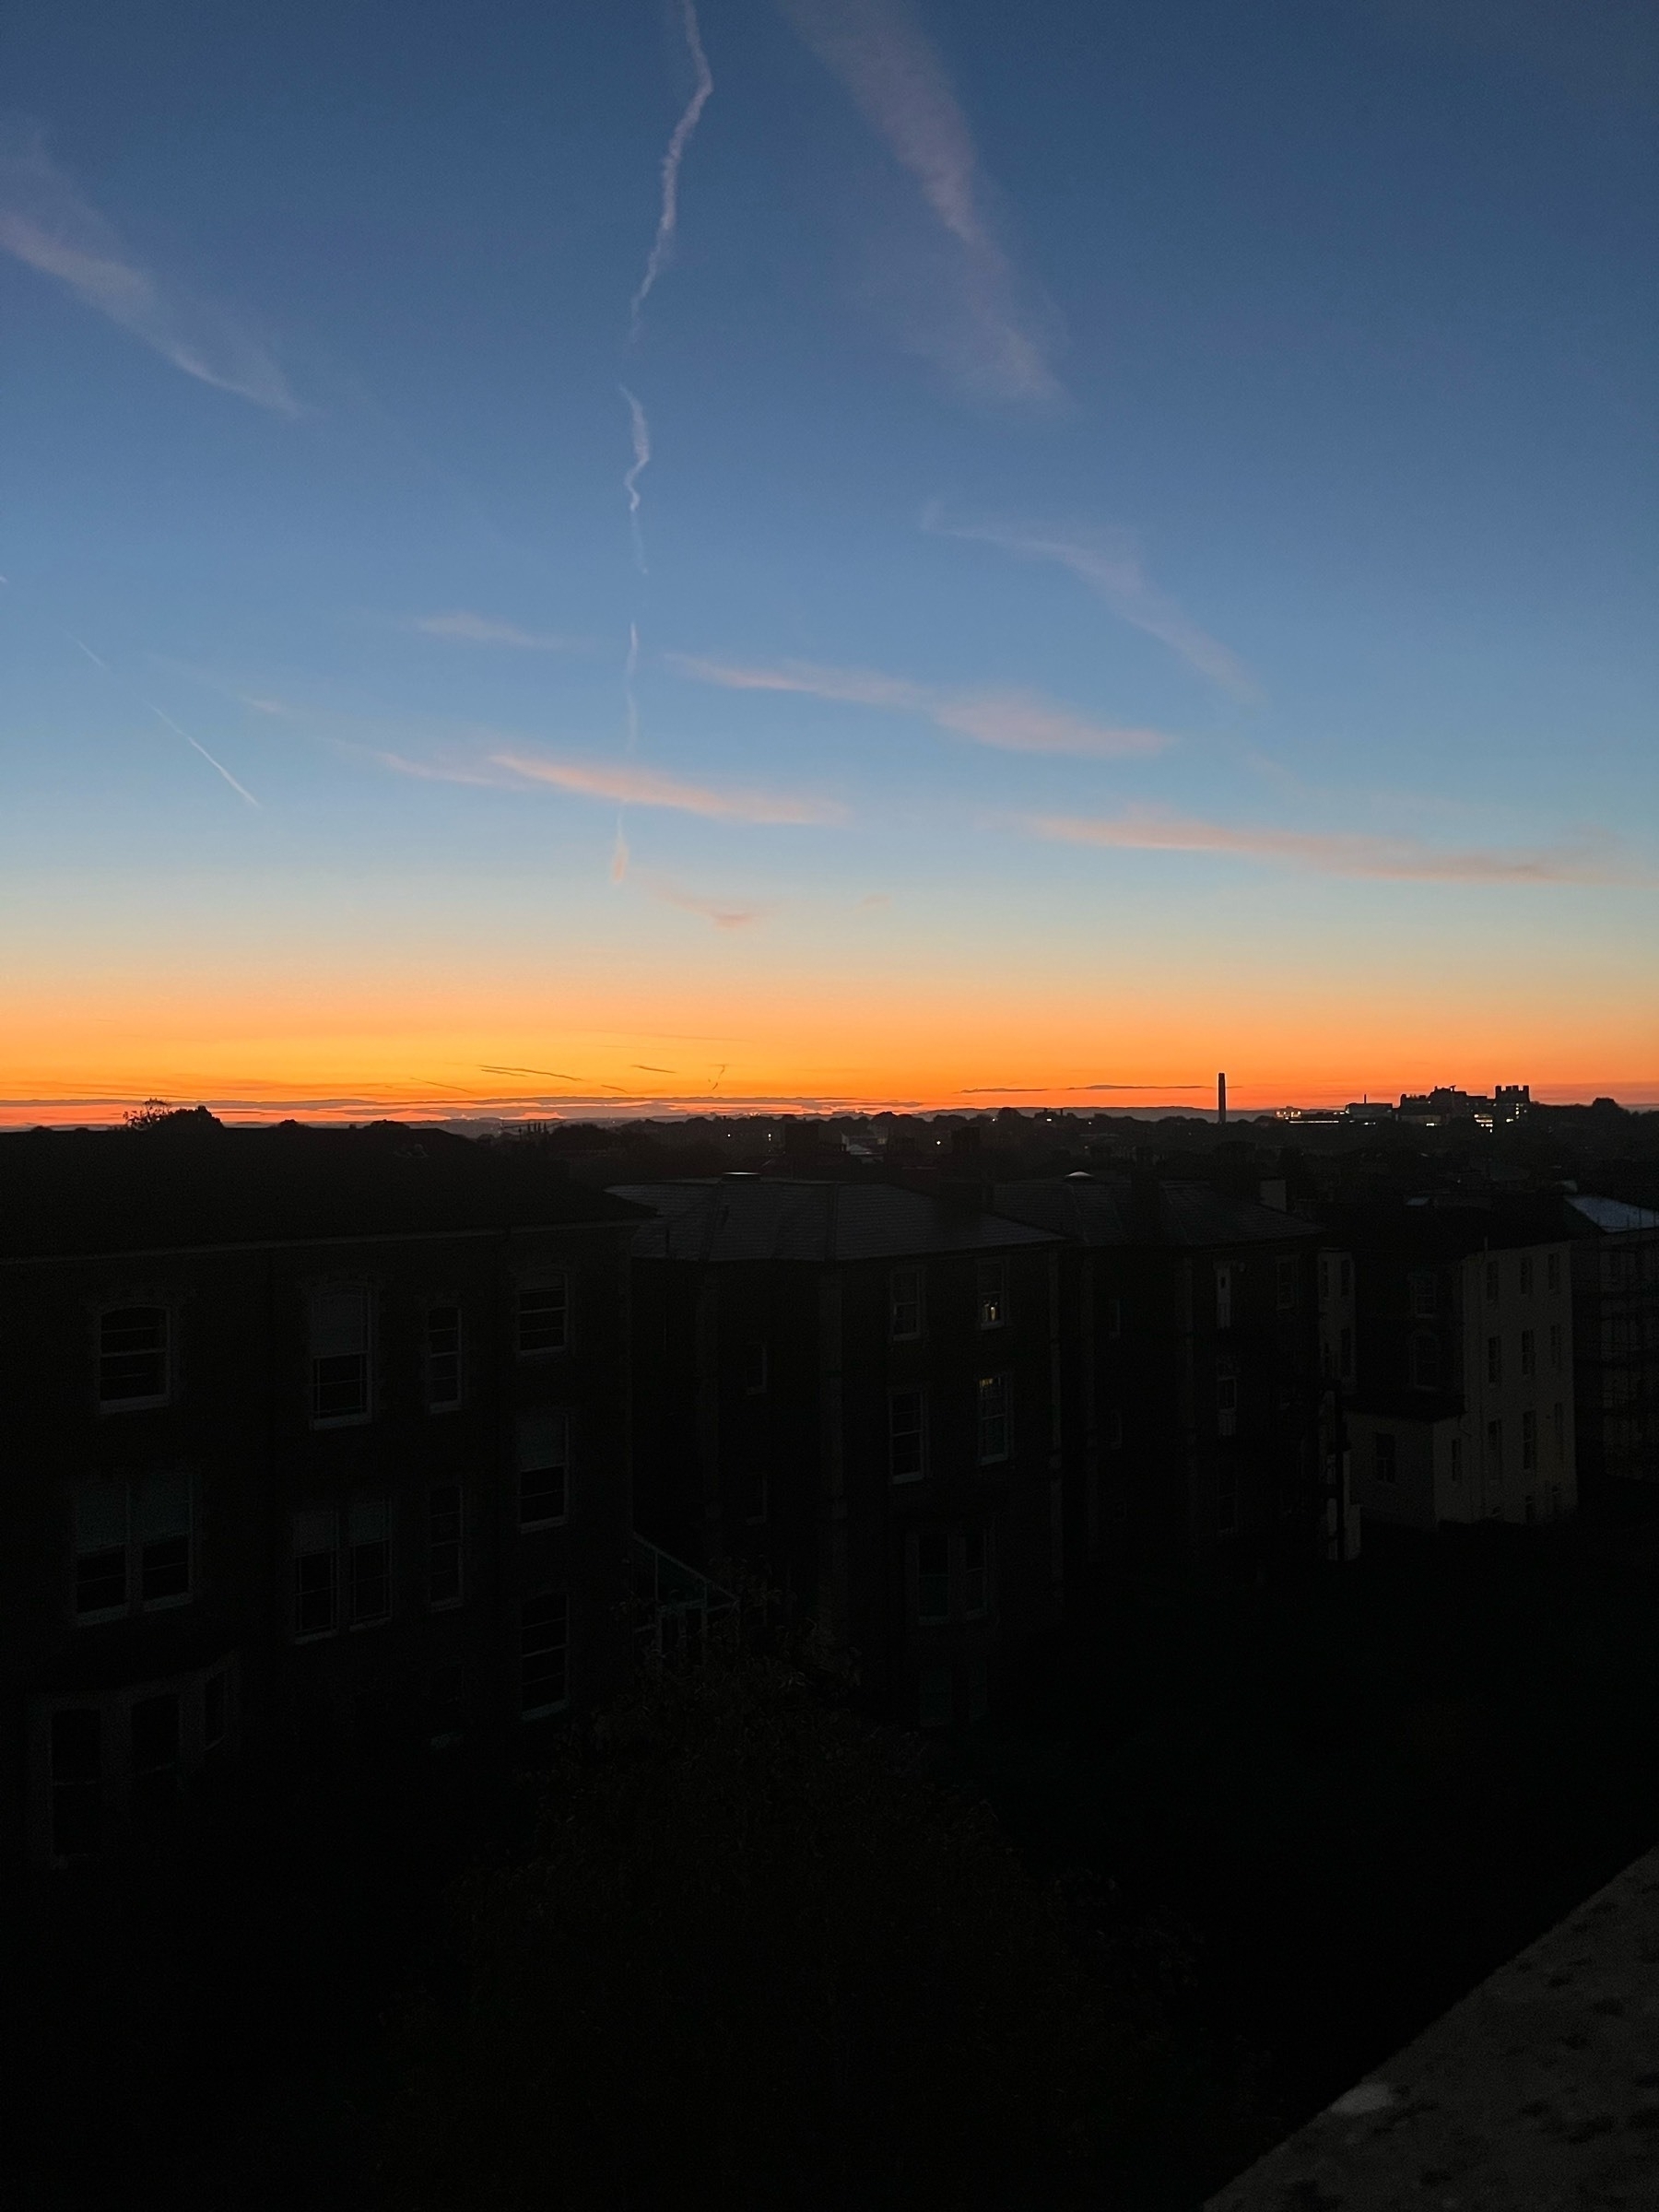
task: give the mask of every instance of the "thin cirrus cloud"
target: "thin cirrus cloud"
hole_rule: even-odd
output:
[[[835,803],[806,796],[728,786],[723,787],[690,782],[663,771],[633,764],[582,762],[512,752],[497,752],[490,756],[492,765],[516,778],[612,804],[673,810],[710,819],[760,825],[808,826],[835,824],[846,819],[846,810]]]
[[[706,919],[717,929],[734,931],[744,929],[763,919],[771,910],[761,905],[740,905],[728,901],[711,900],[670,882],[657,878],[651,887],[654,896],[665,902]]]
[[[681,676],[730,689],[804,695],[830,701],[913,713],[944,730],[986,747],[1007,751],[1104,758],[1144,756],[1165,750],[1174,740],[1158,730],[1098,723],[1033,693],[1008,688],[951,689],[874,671],[833,668],[794,662],[768,666],[732,664],[685,655],[668,655],[669,665]]]
[[[554,632],[531,631],[509,622],[462,609],[450,612],[407,618],[401,627],[416,634],[453,642],[537,652],[579,651],[582,641]]]
[[[1389,880],[1500,885],[1599,884],[1647,880],[1615,865],[1605,840],[1544,848],[1442,848],[1411,837],[1237,827],[1138,806],[1111,818],[1026,817],[1025,827],[1040,837],[1075,844],[1112,849],[1216,854],[1339,877]]]
[[[990,219],[972,134],[943,65],[902,0],[778,0],[782,12],[807,47],[840,78],[865,122],[915,182],[929,211],[951,241],[951,300],[947,312],[916,328],[916,342],[972,393],[981,397],[1052,405],[1064,395],[1048,358],[1052,310],[1042,313],[1019,277]]]
[[[1081,580],[1119,618],[1161,641],[1212,682],[1240,700],[1252,702],[1262,696],[1258,682],[1236,653],[1208,634],[1169,596],[1147,582],[1133,542],[1126,534],[1091,535],[1016,526],[946,524],[936,508],[930,508],[924,515],[923,527],[937,535],[991,545],[1020,559],[1057,564]]]
[[[292,417],[300,411],[282,373],[267,351],[226,311],[199,300],[140,265],[124,248],[116,231],[47,153],[44,132],[36,124],[15,120],[0,125],[0,248],[65,288],[188,375],[280,414]]]

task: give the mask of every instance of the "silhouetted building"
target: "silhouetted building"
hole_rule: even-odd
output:
[[[1062,1500],[1054,1392],[1060,1324],[1057,1240],[959,1197],[872,1184],[727,1176],[709,1181],[620,1185],[616,1194],[660,1215],[635,1240],[636,1512],[641,1533],[697,1568],[717,1573],[729,1561],[761,1575],[856,1658],[864,1693],[894,1716],[927,1725],[976,1717],[1003,1695],[1010,1666],[1060,1620]]]
[[[628,1248],[640,1216],[625,1204],[568,1182],[524,1147],[488,1146],[399,1128],[233,1130],[200,1128],[0,1136],[0,1342],[6,1349],[0,1561],[0,1848],[47,1861],[76,1856],[175,1800],[185,1779],[248,1735],[443,1743],[587,1704],[611,1690],[629,1663]]]
[[[1450,1200],[1394,1202],[1358,1211],[1344,1225],[1356,1264],[1358,1382],[1348,1414],[1357,1494],[1365,1520],[1430,1528],[1443,1522],[1555,1520],[1572,1515],[1577,1504],[1571,1249],[1558,1201],[1541,1198],[1500,1206]]]
[[[1573,1380],[1579,1480],[1583,1495],[1599,1502],[1613,1497],[1622,1486],[1659,1482],[1659,1212],[1614,1199],[1586,1194],[1568,1196],[1563,1206],[1565,1229],[1571,1241]]]
[[[1117,1577],[1198,1566],[1232,1571],[1315,1561],[1340,1535],[1327,1512],[1327,1486],[1341,1480],[1336,1439],[1324,1431],[1315,1267],[1322,1235],[1317,1225],[1256,1201],[1141,1172],[997,1184],[996,1211],[1064,1238],[1064,1426],[1069,1500],[1068,1583],[1080,1615],[1105,1603]]]

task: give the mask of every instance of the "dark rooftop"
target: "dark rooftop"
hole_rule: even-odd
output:
[[[720,1262],[767,1259],[837,1263],[1043,1244],[1053,1241],[1041,1230],[937,1195],[884,1184],[730,1176],[714,1179],[615,1186],[614,1195],[653,1209],[663,1218],[641,1230],[634,1246],[637,1256]]]
[[[355,1129],[307,1127],[291,1122],[271,1128],[228,1128],[204,1114],[150,1129],[0,1133],[0,1259],[304,1241],[630,1220],[634,1210],[618,1200],[571,1182],[532,1146],[477,1142],[432,1130],[383,1123]]]
[[[992,1200],[998,1212],[1090,1246],[1159,1244],[1204,1248],[1302,1240],[1319,1233],[1319,1224],[1203,1183],[1165,1182],[1150,1177],[1073,1175],[1062,1178],[995,1185]]]

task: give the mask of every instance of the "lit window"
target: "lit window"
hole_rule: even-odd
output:
[[[938,1622],[947,1619],[950,1611],[948,1539],[943,1533],[924,1532],[917,1539],[917,1618],[923,1622]]]
[[[921,1268],[912,1266],[894,1270],[889,1278],[889,1333],[894,1341],[919,1338],[924,1327],[923,1275]]]
[[[463,1596],[463,1494],[459,1484],[437,1486],[428,1495],[428,1603],[433,1609],[459,1605]]]
[[[297,1640],[335,1633],[338,1618],[338,1514],[333,1507],[302,1510],[293,1515],[291,1533],[293,1576],[293,1630]]]
[[[462,1403],[462,1334],[460,1307],[452,1304],[429,1307],[426,1319],[426,1380],[428,1409],[434,1412],[453,1409]]]
[[[963,1610],[970,1617],[982,1616],[988,1610],[989,1581],[986,1540],[982,1530],[969,1530],[962,1538],[963,1590]]]
[[[924,1397],[921,1389],[912,1388],[893,1392],[889,1398],[889,1461],[891,1479],[896,1482],[921,1478],[924,1469]]]
[[[986,1465],[1006,1460],[1010,1450],[1009,1377],[1000,1374],[980,1378],[977,1387],[978,1436],[978,1455],[980,1464]]]
[[[363,1420],[369,1413],[369,1335],[367,1293],[359,1288],[316,1292],[311,1302],[312,1401],[314,1424]]]
[[[360,1500],[350,1502],[347,1516],[347,1579],[350,1625],[356,1629],[376,1625],[390,1618],[392,1610],[391,1548],[391,1506],[385,1500]]]
[[[559,1711],[568,1700],[569,1600],[565,1592],[548,1592],[525,1598],[521,1608],[520,1660],[521,1717],[531,1720]]]
[[[569,1417],[561,1410],[545,1410],[521,1414],[518,1419],[516,1447],[520,1527],[525,1529],[547,1525],[564,1519],[568,1509]]]
[[[517,1348],[520,1356],[526,1357],[560,1350],[566,1347],[568,1330],[568,1290],[565,1277],[561,1276],[548,1283],[520,1288],[517,1310]]]
[[[98,1378],[100,1405],[105,1412],[164,1404],[169,1394],[169,1315],[164,1308],[135,1307],[109,1310],[100,1316],[99,1364]]]
[[[1005,1326],[1008,1318],[1006,1262],[999,1260],[980,1262],[977,1276],[977,1298],[978,1325],[982,1331]]]

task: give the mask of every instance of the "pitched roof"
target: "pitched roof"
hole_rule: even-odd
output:
[[[1586,1194],[1568,1196],[1567,1206],[1602,1234],[1621,1234],[1659,1230],[1659,1212],[1618,1199]]]
[[[1077,1175],[994,1186],[993,1201],[998,1211],[1089,1246],[1143,1246],[1150,1244],[1208,1248],[1306,1240],[1320,1233],[1319,1224],[1201,1183],[1166,1182],[1150,1178]]]
[[[729,1175],[717,1178],[614,1186],[614,1195],[654,1209],[660,1218],[640,1230],[634,1249],[639,1257],[718,1262],[769,1259],[829,1264],[1042,1245],[1054,1240],[1042,1230],[931,1194],[884,1184]]]
[[[625,1203],[572,1182],[530,1146],[490,1144],[387,1123],[362,1128],[225,1128],[204,1115],[201,1124],[175,1129],[0,1133],[0,1257],[19,1258],[547,1227],[638,1218]]]

